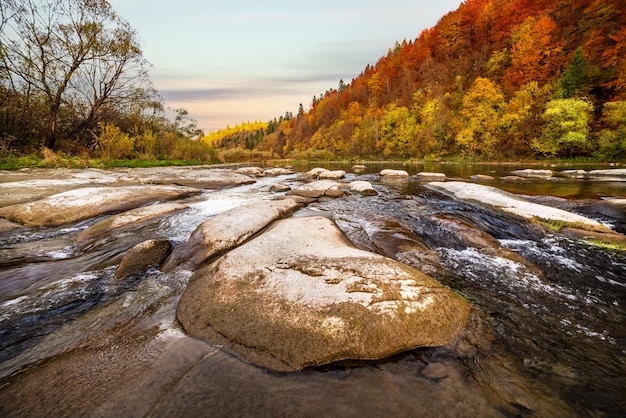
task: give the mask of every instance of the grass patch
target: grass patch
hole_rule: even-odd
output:
[[[554,220],[539,219],[538,222],[545,228],[554,232],[561,232],[561,231],[566,225],[562,221]]]
[[[584,244],[605,249],[613,251],[626,251],[626,243],[608,240],[606,241],[600,239],[592,238],[586,238],[578,241]]]
[[[211,162],[195,160],[169,159],[98,159],[75,156],[64,156],[57,154],[52,154],[41,157],[35,154],[30,154],[22,156],[0,156],[0,170],[9,171],[13,171],[28,168],[72,168],[76,169],[95,168],[107,169],[112,168],[139,168],[201,165],[215,163]]]

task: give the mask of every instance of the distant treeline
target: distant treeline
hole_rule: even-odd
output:
[[[297,115],[262,124],[242,125],[212,134],[204,140],[220,149],[243,155],[252,152],[283,158],[423,159],[432,158],[510,159],[542,157],[592,157],[609,160],[626,160],[626,9],[621,0],[466,0],[458,9],[443,16],[435,27],[423,31],[416,40],[399,42],[373,66],[369,66],[349,84],[340,81],[338,86],[313,99],[307,112],[301,104]]]

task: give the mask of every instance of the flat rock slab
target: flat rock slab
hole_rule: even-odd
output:
[[[535,218],[540,220],[557,222],[586,229],[593,230],[600,232],[611,232],[608,228],[595,220],[567,211],[553,207],[530,202],[522,198],[494,187],[472,183],[453,181],[451,182],[434,182],[428,183],[429,187],[450,193],[456,198],[462,200],[481,204],[527,219],[531,219]]]
[[[192,270],[204,262],[222,254],[241,244],[275,221],[287,216],[300,206],[296,199],[287,198],[279,200],[264,201],[231,209],[216,216],[200,224],[191,235],[187,243],[177,246],[164,267],[165,270],[171,270],[180,265],[187,269]]]
[[[149,184],[170,184],[200,188],[205,189],[217,189],[255,183],[255,179],[247,175],[239,173],[234,170],[226,169],[162,167],[155,168],[128,169],[122,178],[127,181]]]
[[[176,203],[163,203],[136,208],[108,218],[98,222],[77,234],[74,238],[75,242],[83,243],[96,240],[104,235],[108,235],[128,226],[133,226],[183,210],[188,209],[188,206]]]
[[[315,216],[290,218],[276,222],[263,234],[230,252],[193,276],[179,303],[177,317],[188,334],[221,345],[257,365],[277,371],[291,371],[348,359],[362,360],[383,358],[399,352],[425,346],[429,347],[450,344],[466,325],[469,312],[469,303],[430,277],[406,265],[376,254],[357,249],[348,242],[339,228],[330,219]]]
[[[92,187],[80,188],[54,195],[37,201],[7,206],[0,209],[0,217],[31,227],[56,226],[79,221],[110,213],[129,210],[154,202],[171,200],[185,197],[200,193],[198,189],[194,188],[175,186],[141,185],[143,186],[113,187]]]

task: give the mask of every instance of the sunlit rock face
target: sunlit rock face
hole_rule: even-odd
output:
[[[75,189],[32,202],[17,204],[0,208],[0,217],[31,227],[50,226],[56,226],[79,221],[110,213],[133,209],[153,202],[171,200],[193,195],[201,192],[196,188],[178,186],[152,185],[143,185],[141,186],[113,187],[88,187]]]
[[[263,234],[230,252],[206,268],[196,272],[179,303],[177,317],[188,334],[224,346],[252,363],[277,371],[291,371],[347,359],[377,359],[417,347],[446,345],[452,342],[467,323],[470,304],[435,280],[417,270],[385,257],[354,248],[332,221],[323,217],[296,217],[276,222]]]
[[[260,202],[235,208],[222,213],[200,224],[192,234],[188,242],[176,247],[173,253],[164,266],[164,270],[171,270],[181,265],[185,269],[193,270],[199,265],[232,249],[249,239],[274,221],[289,215],[300,206],[296,199],[289,198],[284,199]]]
[[[449,182],[435,182],[427,183],[429,187],[449,193],[458,199],[470,202],[475,202],[526,219],[537,219],[546,221],[557,222],[567,225],[580,226],[586,229],[593,230],[600,232],[610,232],[607,228],[595,220],[565,210],[531,202],[519,196],[504,191],[494,187],[457,181]]]
[[[308,183],[301,186],[288,192],[287,195],[293,195],[312,198],[318,198],[323,196],[330,197],[341,197],[344,193],[341,189],[342,185],[332,180],[325,179],[327,180],[319,180]]]

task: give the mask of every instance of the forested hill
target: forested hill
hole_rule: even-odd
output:
[[[255,131],[255,141],[242,139],[235,141],[226,137],[214,142],[215,146],[270,152],[273,156],[300,158],[391,158],[410,159],[460,157],[482,159],[538,157],[569,157],[588,156],[616,160],[626,160],[626,8],[620,0],[466,0],[455,10],[442,17],[435,27],[423,31],[415,40],[398,42],[373,66],[369,66],[348,84],[340,81],[338,87],[313,100],[308,111],[302,106],[296,116],[280,118],[262,135]]]

